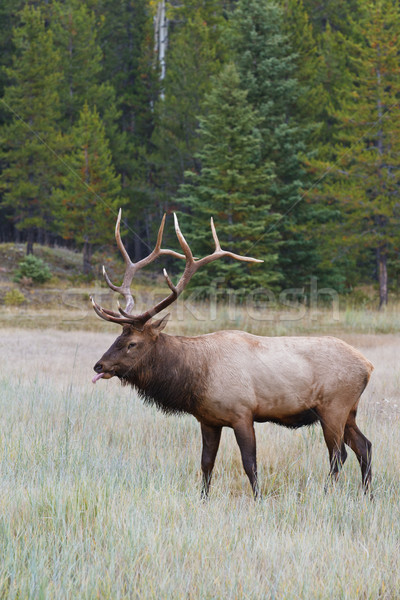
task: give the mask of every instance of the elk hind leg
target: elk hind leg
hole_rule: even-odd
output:
[[[350,414],[346,423],[344,433],[344,439],[346,444],[353,450],[357,457],[361,469],[363,489],[366,494],[368,492],[370,487],[372,474],[371,464],[372,452],[372,444],[359,429],[355,422],[356,412],[354,409]]]
[[[202,466],[203,480],[201,498],[205,500],[208,496],[212,473],[220,442],[222,427],[211,427],[202,423],[201,425],[203,448],[202,446],[201,468]]]
[[[241,423],[234,427],[235,436],[240,449],[243,466],[252,488],[254,499],[259,499],[259,491],[256,456],[256,441],[253,421],[249,422]]]
[[[321,424],[323,431],[325,441],[328,449],[330,465],[329,477],[329,481],[336,482],[342,467],[347,458],[347,453],[344,441],[344,425],[332,419],[321,418]],[[325,492],[327,489],[327,484],[325,487]]]

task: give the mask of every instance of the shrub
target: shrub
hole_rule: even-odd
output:
[[[48,265],[41,259],[33,255],[28,255],[20,262],[17,270],[14,276],[14,281],[20,282],[22,278],[29,278],[33,281],[37,283],[44,283],[52,278],[52,274]]]
[[[8,291],[7,291],[5,295],[4,300],[5,305],[10,306],[17,306],[23,303],[26,299],[24,295],[17,289],[12,289]]]

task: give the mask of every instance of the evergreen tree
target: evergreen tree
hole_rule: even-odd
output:
[[[202,103],[205,95],[210,89],[211,77],[220,70],[221,61],[225,56],[222,32],[226,22],[222,17],[222,3],[208,0],[198,2],[191,0],[173,9],[169,17],[175,21],[175,27],[169,39],[166,75],[163,85],[163,94],[156,106],[156,126],[152,140],[155,147],[153,157],[155,168],[154,178],[158,189],[158,197],[161,204],[166,204],[170,196],[175,194],[179,186],[184,180],[185,170],[199,168],[195,156],[198,146],[198,117],[202,112]]]
[[[304,4],[317,35],[323,33],[328,27],[334,31],[340,31],[347,37],[351,36],[353,18],[356,23],[361,16],[363,2],[359,0],[324,0],[322,3],[321,0],[303,0]]]
[[[4,67],[9,68],[12,66],[13,55],[15,50],[13,44],[13,29],[17,22],[16,14],[20,9],[23,3],[23,0],[2,0],[0,7],[0,97],[3,97],[4,90],[8,83],[8,79],[6,71]],[[0,103],[0,125],[4,123],[8,115],[8,113],[4,106]]]
[[[114,159],[123,152],[123,142],[117,128],[116,122],[119,117],[114,90],[112,86],[108,81],[102,80],[102,65],[103,55],[98,40],[98,34],[99,26],[94,12],[89,10],[86,5],[78,0],[69,0],[68,3],[54,2],[49,9],[50,17],[50,25],[54,35],[55,44],[59,51],[64,75],[60,83],[61,114],[63,130],[67,131],[76,123],[85,102],[91,107],[96,106],[104,123]]]
[[[325,120],[329,99],[323,83],[326,76],[324,58],[321,52],[308,15],[303,4],[303,0],[280,0],[283,10],[284,17],[283,22],[283,31],[288,37],[289,44],[294,54],[293,58],[296,66],[295,73],[300,90],[296,103],[296,111],[298,119],[311,134],[308,139],[310,145],[320,138],[322,125]]]
[[[330,165],[330,175],[322,192],[327,200],[335,204],[342,216],[336,232],[336,242],[359,260],[357,269],[373,252],[377,263],[380,294],[380,307],[388,302],[388,266],[400,244],[399,221],[400,125],[398,103],[400,92],[400,68],[398,58],[398,42],[400,34],[400,9],[396,0],[378,0],[366,6],[363,18],[358,27],[363,41],[357,45],[351,40],[351,53],[356,63],[357,75],[353,79],[352,86],[342,90],[342,101],[340,110],[335,112],[335,117],[340,125],[334,156]],[[351,276],[354,282],[354,270]]]
[[[97,27],[95,17],[87,8],[84,3],[74,0],[70,0],[66,3],[62,2],[54,2],[51,7],[51,28],[53,32],[56,44],[60,52],[64,75],[61,85],[61,108],[65,129],[67,129],[77,121],[84,103],[96,104],[99,99],[99,77],[101,70],[102,53],[96,39]]]
[[[57,130],[59,115],[59,101],[58,92],[61,76],[59,52],[54,47],[52,32],[47,29],[40,8],[25,6],[19,15],[21,24],[14,29],[13,38],[15,53],[12,66],[6,69],[6,74],[10,82],[4,93],[4,105],[8,108],[10,121],[1,128],[2,161],[5,165],[1,177],[2,187],[5,191],[2,204],[12,210],[15,226],[27,235],[27,253],[32,253],[36,232],[51,230],[53,221],[52,208],[52,190],[57,181],[59,165],[56,154],[61,148],[61,140]]]
[[[114,161],[117,170],[121,175],[122,192],[127,201],[127,209],[123,212],[132,224],[136,235],[126,242],[138,260],[148,249],[144,239],[150,245],[149,215],[154,211],[154,200],[151,184],[151,165],[150,154],[153,148],[151,141],[155,116],[154,107],[159,91],[159,75],[156,62],[153,28],[153,15],[148,0],[100,0],[93,3],[93,9],[101,23],[98,38],[103,54],[103,77],[113,85],[118,99],[119,116],[117,122],[123,137],[123,152],[113,153]]]
[[[302,122],[299,99],[302,90],[296,77],[296,57],[291,48],[288,37],[284,31],[282,10],[278,5],[267,0],[240,0],[233,17],[233,27],[232,46],[236,53],[239,71],[243,88],[248,90],[248,100],[261,117],[260,130],[262,138],[262,158],[273,164],[274,178],[269,188],[273,210],[282,216],[277,225],[283,242],[280,248],[279,265],[284,287],[299,287],[307,283],[311,275],[318,275],[319,253],[312,233],[315,220],[319,218],[319,209],[303,201],[302,190],[306,184],[306,174],[301,158],[305,155],[310,130]]]
[[[257,128],[260,120],[247,101],[247,92],[241,89],[239,77],[234,65],[229,63],[214,81],[213,88],[206,97],[205,104],[206,115],[200,119],[200,138],[201,148],[197,156],[202,166],[200,172],[190,172],[186,174],[191,183],[181,185],[182,198],[180,202],[191,209],[190,218],[186,218],[185,231],[189,231],[194,252],[199,256],[208,254],[212,246],[211,236],[205,236],[212,215],[215,219],[218,233],[223,248],[243,255],[250,255],[265,260],[264,265],[256,265],[218,261],[209,265],[206,272],[198,273],[192,285],[204,293],[208,290],[210,281],[223,290],[234,288],[244,294],[253,288],[268,287],[278,278],[275,271],[277,255],[276,233],[271,230],[275,217],[271,215],[269,201],[266,191],[271,185],[271,174],[265,162],[261,163],[261,138]]]
[[[62,181],[62,187],[54,194],[59,206],[60,229],[65,239],[72,239],[77,246],[83,248],[83,272],[88,275],[91,271],[91,259],[93,246],[112,242],[113,237],[110,225],[118,211],[121,204],[121,195],[120,178],[115,173],[104,126],[96,109],[91,111],[85,102],[77,123],[73,128],[71,136],[73,148],[68,164],[69,167]]]
[[[9,82],[4,67],[11,67],[12,63],[12,58],[15,51],[12,40],[12,34],[14,25],[16,25],[16,13],[20,8],[22,4],[22,0],[3,0],[0,4],[0,128],[9,118],[9,112],[2,101],[4,92]],[[14,228],[12,222],[12,211],[10,207],[5,207],[2,203],[2,191],[0,186],[0,241],[8,241],[11,237]],[[0,173],[3,167],[0,154]]]
[[[150,51],[154,46],[152,27],[152,14],[148,6],[148,0],[100,0],[93,3],[93,9],[101,25],[96,36],[102,52],[102,77],[112,85],[118,99],[118,106],[120,111],[118,122],[121,130],[128,133],[134,140],[134,146],[142,143],[143,138],[149,138],[152,132],[152,126],[151,105],[156,101],[158,88],[156,82],[157,74],[154,68],[154,57]]]

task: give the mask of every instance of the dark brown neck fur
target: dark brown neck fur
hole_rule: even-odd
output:
[[[206,386],[208,372],[206,361],[199,351],[199,347],[189,338],[160,334],[153,346],[139,362],[132,373],[121,379],[122,382],[134,386],[138,391],[142,399],[147,403],[153,403],[166,413],[185,413],[196,414],[201,402]]]

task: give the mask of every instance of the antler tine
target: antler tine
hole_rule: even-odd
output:
[[[122,210],[120,207],[118,214],[117,220],[115,228],[115,236],[117,244],[118,247],[122,255],[127,266],[132,266],[133,264],[125,247],[122,241],[120,233],[120,224],[122,216]]]
[[[103,276],[108,286],[114,291],[120,291],[120,286],[115,286],[111,281],[109,277],[103,264],[102,270]]]
[[[173,293],[177,293],[177,290],[175,285],[174,285],[169,277],[167,272],[166,269],[163,269],[163,274],[165,278],[168,285]]]
[[[195,262],[194,261],[193,255],[189,246],[181,231],[176,213],[174,213],[174,221],[175,231],[183,251],[187,260]]]
[[[165,255],[169,255],[178,258],[184,258],[186,256],[172,250],[161,248],[163,234],[164,230],[166,216],[164,213],[158,232],[156,245],[152,252],[146,257],[136,263],[132,262],[126,249],[122,241],[120,231],[120,226],[123,210],[119,209],[115,230],[115,236],[118,247],[124,259],[126,266],[122,284],[118,286],[112,283],[103,265],[103,275],[107,284],[112,290],[117,292],[124,296],[126,301],[125,311],[126,315],[132,311],[134,304],[133,297],[130,288],[133,278],[137,271],[155,260],[158,256]],[[119,314],[113,313],[119,318]]]
[[[92,305],[95,311],[98,315],[99,316],[105,320],[112,322],[121,323],[122,325],[125,320],[120,317],[117,313],[114,313],[103,308],[95,302],[94,298],[92,296],[90,297],[92,304]]]
[[[214,223],[213,217],[211,217],[211,222],[210,220],[212,233],[215,244],[215,251],[221,251],[221,248],[220,244],[216,231]]]
[[[146,257],[135,263],[135,270],[139,270],[144,266],[154,261],[158,256],[167,255],[183,259],[185,258],[185,256],[173,250],[167,249],[162,249],[161,246],[166,216],[164,213],[158,233],[157,237],[157,241],[154,250]]]
[[[164,228],[166,216],[166,214],[164,213],[158,232],[156,245],[154,251],[160,251],[161,247],[162,239]]]
[[[213,237],[215,244],[215,250],[212,254],[195,261],[197,268],[196,270],[201,266],[218,259],[222,257],[229,257],[239,261],[246,262],[261,263],[265,261],[258,259],[252,257],[242,256],[229,251],[222,250],[220,244],[216,231],[213,219],[211,216],[211,228]]]

